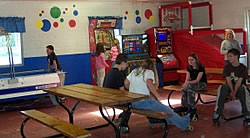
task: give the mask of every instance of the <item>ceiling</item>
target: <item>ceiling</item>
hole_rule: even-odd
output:
[[[83,1],[94,2],[139,2],[154,3],[175,3],[189,1],[188,0],[0,0],[1,1],[81,1],[85,2]],[[195,2],[200,2],[209,1],[207,0],[189,0],[190,1]]]

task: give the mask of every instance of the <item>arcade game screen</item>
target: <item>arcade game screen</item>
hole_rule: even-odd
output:
[[[157,39],[156,37],[157,41],[157,54],[168,54],[172,53],[171,43],[170,32],[162,32],[157,33]]]
[[[123,53],[124,53],[128,55],[129,60],[133,60],[145,58],[149,57],[148,48],[148,38],[147,34],[141,34],[137,35],[123,35],[122,38],[123,49],[122,47]]]

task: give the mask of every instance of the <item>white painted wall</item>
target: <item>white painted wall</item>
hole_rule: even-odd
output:
[[[0,1],[0,16],[4,17],[11,16],[17,16],[26,18],[26,33],[24,33],[24,57],[31,57],[46,56],[45,47],[49,44],[55,45],[55,50],[58,55],[80,53],[89,53],[88,30],[88,16],[120,16],[122,17],[127,16],[128,20],[124,20],[122,34],[130,34],[143,33],[147,29],[154,26],[158,26],[159,22],[158,14],[158,10],[159,4],[155,3],[146,3],[124,2],[94,2],[52,1]],[[50,16],[49,11],[54,6],[58,6],[61,10],[67,7],[69,12],[68,16],[64,15],[60,16],[64,18],[64,28],[56,28],[52,27],[49,32],[44,32],[39,29],[35,27],[35,22],[42,19],[46,18],[51,21],[57,21],[61,25],[59,19],[54,19]],[[144,12],[147,8],[151,9],[155,18],[155,22],[151,22],[144,17]],[[67,23],[70,18],[76,19],[77,24],[75,28],[70,28]],[[139,10],[142,22],[138,25],[135,21],[136,15],[134,10]],[[72,13],[73,9],[78,10],[78,16],[73,16]],[[38,10],[44,10],[45,12],[41,18],[39,15]],[[73,8],[73,4],[75,4],[77,8]],[[125,14],[125,11],[128,11],[128,15]]]
[[[211,0],[213,7],[213,15],[214,29],[236,28],[245,28],[245,16],[247,9],[250,9],[250,1],[248,0]],[[236,38],[242,45],[242,34],[236,34]],[[248,42],[249,44],[250,36],[248,33]],[[248,45],[248,51],[250,51],[250,47]],[[249,57],[248,58],[248,62],[250,62]]]

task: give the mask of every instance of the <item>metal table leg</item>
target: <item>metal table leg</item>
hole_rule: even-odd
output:
[[[26,138],[23,131],[24,127],[24,126],[26,123],[30,118],[26,118],[22,123],[20,130],[20,131],[22,138]]]
[[[171,95],[175,92],[175,90],[171,90],[169,94],[168,93],[168,97],[167,101],[168,99],[168,104],[171,109],[175,109],[174,108],[170,103],[170,99]]]
[[[63,103],[59,101],[59,97],[57,96],[56,95],[56,100],[59,104],[61,106],[66,110],[69,116],[69,122],[73,124],[74,124],[74,120],[73,117],[75,110],[77,106],[80,102],[81,101],[77,101],[72,108],[70,112],[70,108],[69,110],[64,104],[61,104]]]

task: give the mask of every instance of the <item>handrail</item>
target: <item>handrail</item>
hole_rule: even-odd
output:
[[[43,72],[46,70],[44,69],[40,69],[36,70],[25,71],[19,72],[15,72],[15,74],[20,74],[33,73]],[[9,75],[9,73],[1,73],[0,76],[5,76]]]

